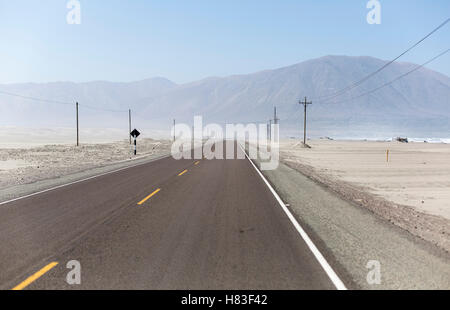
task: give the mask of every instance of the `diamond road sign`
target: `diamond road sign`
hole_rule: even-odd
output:
[[[140,134],[140,132],[136,129],[135,129],[130,133],[133,138],[137,138]]]

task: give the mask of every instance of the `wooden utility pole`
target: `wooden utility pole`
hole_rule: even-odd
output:
[[[272,139],[272,120],[269,120],[269,141],[273,140]]]
[[[307,102],[307,97],[305,97],[304,102],[300,101],[299,100],[299,104],[305,105],[304,106],[304,138],[303,143],[306,147],[307,146],[306,141],[306,130],[307,112],[307,105],[311,105],[313,103],[311,102]]]
[[[277,109],[278,108],[274,107],[274,126],[275,124],[274,129],[274,139],[278,139],[277,137],[279,136],[278,131],[278,129],[276,125],[278,125],[279,118],[278,120],[277,115]]]
[[[76,118],[77,134],[77,148],[79,145],[79,104],[80,103],[76,102]]]
[[[131,146],[132,142],[132,138],[131,131],[132,126],[131,113],[131,109],[129,109],[129,142]]]
[[[274,125],[278,124],[279,119],[277,117],[277,109],[278,108],[274,107]]]
[[[173,139],[174,143],[176,139],[176,133],[175,129],[176,125],[176,121],[174,118],[173,123]]]

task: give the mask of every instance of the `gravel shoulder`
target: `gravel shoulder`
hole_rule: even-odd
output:
[[[289,206],[299,221],[342,279],[350,289],[450,289],[450,254],[443,249],[410,233],[369,209],[346,199],[325,184],[302,173],[301,169],[294,169],[281,162],[277,170],[263,172],[283,199]],[[381,271],[381,284],[370,285],[367,281],[367,276],[370,270],[366,267],[369,261],[380,261]]]

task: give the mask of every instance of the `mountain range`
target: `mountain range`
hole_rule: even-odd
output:
[[[355,57],[345,56],[326,56],[290,66],[273,70],[267,70],[251,74],[208,78],[198,81],[179,85],[164,78],[155,78],[129,83],[117,83],[101,81],[83,83],[61,82],[39,84],[33,83],[0,85],[0,92],[18,94],[24,97],[14,97],[0,93],[0,126],[55,127],[73,126],[75,121],[75,101],[80,102],[80,121],[82,126],[97,127],[126,128],[128,124],[128,108],[132,109],[134,123],[142,128],[169,129],[174,118],[179,122],[192,123],[194,115],[203,115],[205,123],[267,122],[273,115],[273,107],[277,107],[283,136],[299,136],[303,120],[303,109],[297,102],[306,96],[314,103],[308,107],[308,124],[311,136],[354,137],[387,137],[399,135],[407,135],[419,137],[450,137],[450,77],[426,68],[422,68],[387,86],[366,96],[357,96],[380,86],[417,67],[411,63],[396,62],[360,85],[330,100],[321,100],[363,78],[383,66],[388,61],[366,56]],[[59,102],[33,101],[25,97],[50,99]]]

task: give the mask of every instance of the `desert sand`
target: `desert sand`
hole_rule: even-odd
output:
[[[132,154],[132,149],[128,140],[123,140],[118,142],[82,144],[77,148],[73,143],[68,145],[67,140],[61,140],[61,144],[42,145],[38,146],[41,143],[30,143],[25,141],[10,147],[0,144],[0,190],[18,185],[28,184],[43,180],[53,179],[98,167],[129,160],[135,158]],[[148,138],[141,138],[138,143],[138,154],[137,158],[169,154],[171,144],[169,140],[155,140]]]
[[[9,148],[19,148],[23,149],[49,145],[72,145],[76,143],[76,128],[58,127],[60,128],[36,128],[14,127],[0,127],[0,149]],[[115,128],[87,128],[81,127],[79,133],[80,142],[84,144],[99,144],[110,143],[122,140],[128,139],[128,128],[119,129]],[[172,138],[167,131],[161,130],[149,129],[138,127],[141,135],[138,140],[145,138],[151,138],[157,140],[166,140]]]
[[[280,146],[280,157],[288,163],[295,163],[312,167],[316,173],[323,175],[335,181],[343,181],[360,188],[372,194],[400,205],[410,206],[421,212],[439,216],[450,219],[450,144],[444,144],[355,141],[308,140],[311,149],[302,148],[298,141],[290,140],[283,140]],[[389,159],[387,159],[387,150],[389,150]]]

